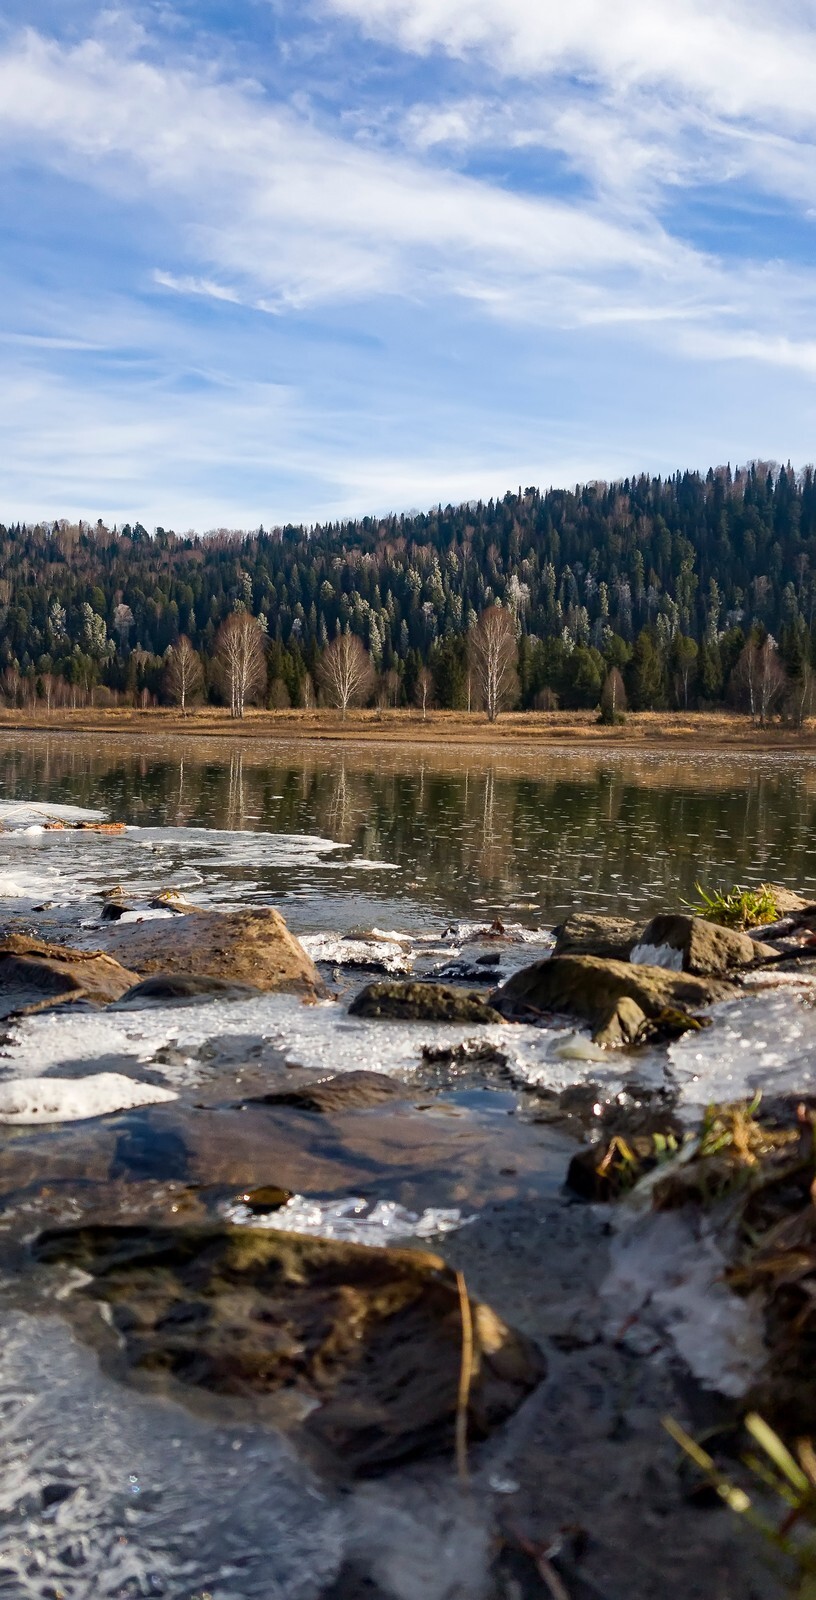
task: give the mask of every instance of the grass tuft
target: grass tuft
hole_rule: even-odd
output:
[[[737,885],[728,890],[716,889],[709,894],[698,882],[695,887],[700,898],[698,902],[684,902],[689,910],[696,916],[713,923],[739,931],[768,924],[777,920],[777,909],[772,887],[764,883],[754,890]]]

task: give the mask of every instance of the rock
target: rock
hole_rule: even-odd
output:
[[[85,1000],[104,1005],[118,1000],[137,980],[136,974],[105,953],[82,951],[52,944],[21,934],[11,934],[0,942],[0,1015],[7,1016],[13,1012],[38,1010],[62,1001],[78,1002]]]
[[[337,1074],[332,1077],[293,1088],[274,1091],[254,1099],[249,1103],[256,1104],[292,1106],[302,1110],[330,1115],[341,1111],[362,1109],[379,1104],[386,1100],[405,1095],[405,1088],[384,1074],[360,1070]]]
[[[441,984],[420,982],[380,982],[368,985],[357,995],[349,1008],[349,1014],[366,1018],[429,1022],[498,1023],[504,1019],[491,1006],[477,996],[463,994]]]
[[[557,930],[553,955],[583,954],[624,961],[628,960],[633,948],[641,936],[642,925],[628,918],[591,913],[571,913]]]
[[[254,985],[214,977],[193,975],[185,973],[159,973],[136,984],[123,995],[116,1005],[116,1009],[143,1009],[164,1005],[193,1005],[209,999],[232,1000],[240,1001],[257,997],[262,991]]]
[[[143,901],[128,898],[120,885],[104,894],[101,915],[103,921],[118,921],[127,913],[144,915],[151,910],[163,910],[179,915],[186,915],[192,913],[201,913],[202,909],[186,899],[180,891],[171,888],[163,890]]]
[[[811,899],[807,899],[783,886],[775,884],[767,885],[775,904],[777,917],[781,918],[789,914],[806,910],[816,910]]]
[[[325,994],[323,983],[309,957],[289,930],[280,914],[269,907],[224,913],[202,912],[177,918],[116,927],[109,936],[109,949],[141,974],[183,974],[248,983],[265,992],[294,992],[310,998]]]
[[[537,962],[515,974],[489,997],[490,1004],[508,1018],[523,1019],[554,1012],[581,1017],[593,1025],[596,1042],[611,1044],[634,1042],[646,1020],[658,1018],[667,1008],[683,1011],[729,998],[736,992],[732,985],[721,979],[707,979],[684,973],[590,956],[555,956]]]
[[[255,1215],[264,1216],[282,1208],[292,1197],[292,1191],[271,1185],[264,1185],[243,1193],[237,1197],[238,1203],[242,1204]]]
[[[379,1249],[259,1229],[218,1226],[94,1226],[49,1230],[32,1247],[40,1263],[62,1264],[90,1275],[62,1304],[88,1332],[88,1298],[103,1306],[106,1318],[94,1319],[94,1336],[105,1344],[111,1323],[126,1364],[136,1375],[248,1401],[253,1418],[276,1415],[270,1396],[313,1404],[305,1427],[353,1471],[371,1472],[404,1458],[452,1447],[462,1358],[462,1309],[456,1276],[437,1255],[413,1250]],[[479,1438],[512,1413],[545,1373],[544,1357],[531,1341],[509,1329],[487,1306],[472,1301],[473,1359],[468,1404],[468,1436]]]
[[[723,976],[733,971],[755,965],[777,953],[741,932],[721,926],[691,915],[670,913],[655,916],[642,932],[630,956],[632,963],[684,971],[703,976]]]

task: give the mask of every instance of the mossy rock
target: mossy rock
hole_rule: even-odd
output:
[[[669,1011],[693,1015],[698,1008],[734,996],[735,988],[723,979],[706,979],[686,973],[592,956],[555,956],[535,962],[517,973],[490,996],[490,1002],[508,1018],[526,1020],[554,1013],[577,1017],[593,1025],[596,1042],[615,1045],[639,1042],[647,1036],[644,1023]]]
[[[415,982],[378,982],[366,986],[355,998],[349,1008],[349,1014],[370,1019],[388,1019],[402,1021],[445,1022],[473,1024],[501,1023],[504,1019],[496,1010],[477,995],[463,993],[443,984]]]
[[[245,1400],[262,1417],[265,1398],[290,1391],[312,1405],[306,1428],[354,1471],[372,1471],[409,1456],[452,1448],[462,1359],[462,1306],[456,1275],[435,1255],[413,1250],[379,1249],[259,1229],[218,1226],[97,1226],[54,1229],[41,1235],[32,1249],[38,1262],[80,1269],[89,1279],[64,1302],[75,1313],[90,1300],[102,1305],[121,1343],[127,1371],[151,1382]],[[474,1346],[468,1405],[468,1434],[479,1438],[512,1413],[545,1372],[544,1358],[533,1342],[508,1328],[486,1305],[470,1301]],[[106,1323],[100,1318],[97,1337],[104,1341]]]

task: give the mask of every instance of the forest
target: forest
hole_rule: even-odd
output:
[[[816,598],[816,478],[813,471],[756,462],[745,468],[591,483],[570,491],[527,488],[484,502],[325,525],[179,535],[163,528],[65,521],[0,526],[0,695],[6,704],[156,703],[178,697],[168,668],[182,638],[196,656],[190,686],[200,697],[228,703],[219,638],[235,613],[254,619],[263,641],[264,671],[250,698],[273,707],[309,704],[329,691],[320,661],[338,635],[356,636],[367,654],[365,699],[395,706],[422,702],[455,709],[478,703],[468,644],[480,617],[497,605],[510,614],[516,644],[505,706],[578,708],[596,706],[613,671],[632,709],[694,708],[754,701],[753,667],[746,669],[746,650],[774,664],[774,704],[809,709]]]

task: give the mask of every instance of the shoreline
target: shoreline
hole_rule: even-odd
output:
[[[232,720],[225,708],[194,709],[184,717],[172,709],[87,709],[34,713],[0,711],[0,734],[27,735],[44,733],[141,737],[188,737],[198,739],[260,740],[307,746],[366,744],[394,747],[449,747],[496,750],[533,750],[557,746],[588,750],[694,749],[700,748],[816,753],[816,721],[796,730],[778,724],[761,730],[747,716],[725,712],[671,713],[643,712],[630,714],[621,727],[600,726],[594,712],[506,712],[492,726],[482,713],[430,712],[424,721],[415,711],[354,711],[344,720],[335,712],[250,710],[241,721]]]

